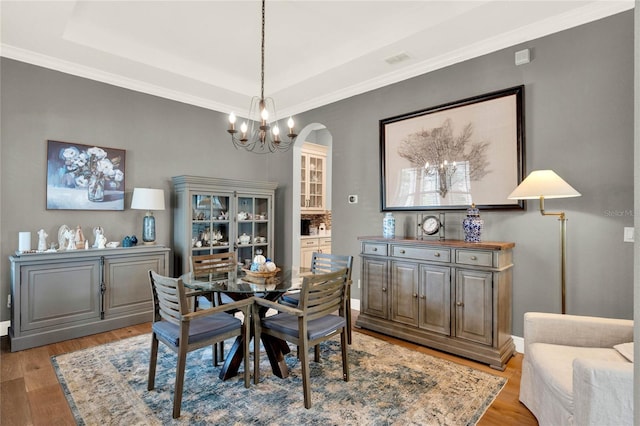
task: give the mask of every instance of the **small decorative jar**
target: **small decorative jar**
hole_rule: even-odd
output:
[[[475,206],[473,203],[467,211],[467,217],[463,221],[463,228],[465,236],[465,242],[481,242],[481,234],[483,226],[484,221],[480,218],[479,211]]]
[[[383,219],[383,238],[390,239],[395,238],[395,219],[393,213],[387,212]]]

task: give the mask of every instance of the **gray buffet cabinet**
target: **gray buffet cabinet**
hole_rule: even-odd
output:
[[[12,352],[146,322],[152,321],[152,299],[147,270],[153,270],[165,275],[169,272],[169,249],[161,246],[139,246],[128,248],[111,248],[20,254],[8,257],[11,263],[11,324],[9,330],[10,345]]]
[[[378,237],[360,237],[361,251],[362,306],[356,325],[362,327],[489,364],[493,368],[504,370],[506,363],[516,350],[511,334],[512,298],[512,249],[515,243],[503,242],[468,243],[457,240],[386,239]]]

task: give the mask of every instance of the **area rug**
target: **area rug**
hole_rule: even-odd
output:
[[[281,379],[272,374],[266,355],[261,356],[261,382],[246,389],[240,375],[224,382],[218,379],[219,367],[213,367],[210,347],[195,351],[188,356],[181,415],[177,420],[171,419],[176,360],[175,354],[160,344],[155,390],[147,392],[147,378],[151,335],[144,335],[53,357],[52,362],[77,423],[81,425],[246,425],[472,425],[476,423],[506,383],[506,379],[391,344],[370,336],[353,332],[353,343],[349,348],[350,382],[343,382],[339,340],[330,340],[321,345],[322,363],[311,363],[312,408],[304,409],[300,365],[294,350],[285,358],[290,370],[289,378]]]

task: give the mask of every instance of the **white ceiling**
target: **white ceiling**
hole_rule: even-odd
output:
[[[474,57],[633,8],[633,0],[584,0],[434,1],[344,1],[268,0],[266,6],[266,40],[265,95],[275,99],[279,117],[298,113]],[[246,114],[251,96],[260,95],[260,38],[261,6],[259,1],[57,1],[1,0],[1,56],[219,111]],[[409,59],[393,64],[384,59],[404,53]]]

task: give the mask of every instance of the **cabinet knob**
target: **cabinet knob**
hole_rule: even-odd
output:
[[[476,259],[477,261],[477,257],[475,256],[471,256],[470,259],[475,261]]]
[[[426,296],[425,295],[421,295],[420,298],[422,299],[426,299]]]
[[[375,252],[378,250],[377,247],[375,247],[371,250]]]
[[[387,289],[383,287],[382,290],[384,292],[388,291],[387,290]]]
[[[456,301],[456,306],[461,307],[465,306],[464,305],[464,303],[460,301],[458,301],[457,303]]]
[[[417,298],[418,296],[415,292],[413,295],[414,298]]]
[[[402,254],[405,254],[405,250],[400,250],[401,255]]]
[[[440,257],[440,253],[439,252],[435,252],[437,253],[434,253],[434,257]]]

